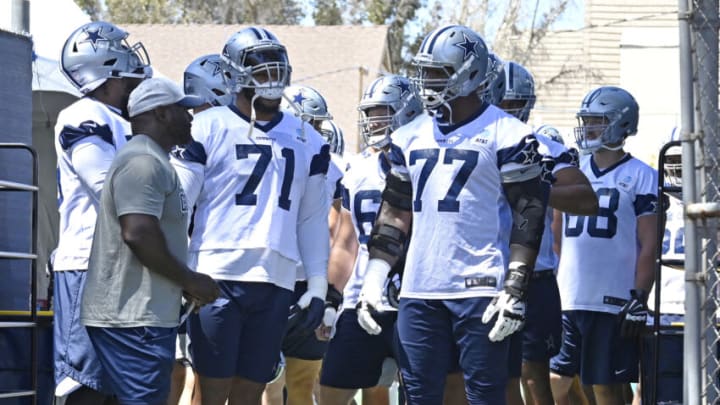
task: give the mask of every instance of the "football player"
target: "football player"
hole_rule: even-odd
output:
[[[504,63],[504,73],[505,91],[498,106],[505,111],[526,123],[529,119],[529,115],[535,104],[536,98],[534,87],[534,79],[531,73],[523,66],[513,61]]]
[[[279,109],[283,91],[289,85],[291,70],[286,49],[274,34],[261,27],[248,27],[232,35],[225,44],[221,54],[235,102],[226,107],[209,109],[195,116],[192,131],[195,141],[181,152],[174,161],[190,204],[196,206],[193,232],[190,240],[189,257],[191,267],[218,280],[223,296],[189,317],[188,328],[192,342],[191,353],[199,376],[199,393],[203,404],[246,403],[258,403],[266,383],[274,378],[282,339],[293,297],[297,263],[302,261],[307,275],[307,290],[296,302],[302,328],[312,331],[322,322],[328,285],[326,272],[329,243],[326,194],[316,191],[325,189],[330,153],[321,136],[308,124]]]
[[[183,75],[183,85],[185,94],[198,97],[205,101],[203,105],[193,108],[193,113],[197,114],[215,106],[226,106],[234,101],[225,79],[222,60],[219,54],[208,54],[200,57],[191,62],[186,68]],[[184,322],[178,327],[178,337],[176,351],[176,362],[173,368],[171,389],[168,404],[177,404],[184,392],[187,397],[191,397],[197,377],[194,373],[191,378],[186,375],[186,369],[190,368],[192,373],[192,364],[189,354],[189,342],[187,335],[186,323]],[[181,153],[177,149],[174,153]]]
[[[392,147],[390,134],[422,113],[422,103],[413,91],[408,79],[402,76],[391,75],[377,78],[367,87],[359,104],[360,117],[359,124],[362,137],[367,147],[363,152],[349,161],[343,180],[344,195],[343,199],[342,228],[331,252],[329,273],[347,275],[340,283],[344,284],[342,311],[337,323],[336,332],[330,343],[324,360],[320,382],[320,403],[343,405],[348,403],[358,389],[367,389],[377,386],[383,379],[383,370],[388,377],[384,383],[391,383],[398,367],[392,362],[383,369],[387,357],[395,359],[397,354],[394,349],[396,310],[388,301],[387,294],[383,295],[376,320],[382,328],[381,334],[369,334],[358,324],[356,307],[361,289],[368,258],[367,244],[382,197],[386,175],[391,166],[385,154]],[[363,391],[363,402],[370,396],[383,396],[382,390]],[[386,281],[385,290],[389,287]]]
[[[522,331],[511,337],[509,373],[510,377],[507,389],[507,402],[511,405],[520,405],[524,403],[553,404],[549,375],[549,360],[558,353],[562,330],[560,296],[555,275],[557,268],[558,259],[553,249],[554,239],[552,226],[554,215],[553,209],[548,209],[545,216],[545,227],[542,241],[529,289],[527,319]],[[586,177],[577,167],[577,150],[567,150],[557,129],[546,125],[536,131],[544,155],[548,178],[552,185],[548,205],[560,211],[580,215],[594,215],[598,208],[598,199]],[[491,85],[493,93],[493,102],[506,112],[527,123],[531,111],[535,104],[534,79],[529,71],[518,63],[510,61],[503,63],[502,74],[496,75]],[[526,389],[525,402],[520,392],[520,378]]]
[[[130,93],[142,80],[152,75],[147,54],[141,42],[131,45],[127,42],[128,33],[113,24],[100,21],[86,24],[73,31],[63,46],[59,68],[68,79],[84,96],[60,112],[55,129],[55,148],[57,156],[58,189],[60,222],[58,246],[54,258],[55,295],[54,310],[54,342],[56,397],[68,396],[65,404],[101,404],[108,387],[103,384],[102,371],[84,326],[79,323],[80,297],[85,280],[101,192],[107,171],[118,149],[124,145],[131,133],[130,125],[127,119],[127,104]]]
[[[321,327],[314,332],[301,326],[302,318],[297,316],[296,307],[290,307],[290,317],[283,340],[282,349],[285,365],[285,373],[274,382],[266,387],[263,400],[267,403],[282,403],[283,388],[287,389],[288,402],[299,405],[313,405],[313,393],[316,386],[323,357],[327,348],[327,341],[342,298],[340,288],[336,288],[330,279],[326,301],[326,306]],[[330,143],[342,135],[340,129],[329,120],[333,117],[328,113],[327,104],[321,94],[314,89],[302,86],[290,86],[285,89],[283,107],[285,112],[293,114],[303,121],[309,123],[320,133],[330,146],[331,160],[328,170],[326,188],[327,199],[331,207],[328,218],[331,246],[334,242],[336,232],[339,225],[339,214],[341,206],[341,194],[340,181],[342,177],[342,155],[337,153],[337,142]],[[301,263],[297,270],[297,279],[294,292],[295,300],[307,291],[307,276]]]
[[[591,385],[597,402],[603,404],[623,403],[622,386],[638,378],[638,337],[646,323],[648,293],[653,284],[655,255],[657,243],[657,171],[625,152],[623,148],[626,137],[636,134],[639,116],[638,104],[630,93],[620,87],[604,86],[590,91],[585,97],[577,114],[579,125],[575,131],[578,146],[585,155],[581,158],[580,167],[590,181],[598,197],[600,207],[596,215],[588,216],[565,214],[558,277],[563,313],[563,339],[559,354],[551,360],[553,395],[559,397],[567,393],[573,375],[579,374],[583,384]]]
[[[541,180],[542,168],[538,145],[531,128],[484,101],[483,94],[489,82],[488,51],[482,38],[466,26],[450,25],[438,28],[427,35],[412,62],[417,68],[416,84],[424,106],[433,115],[422,115],[394,133],[393,141],[402,153],[392,157],[393,165],[387,176],[381,208],[368,242],[369,259],[359,300],[358,321],[368,333],[379,334],[383,328],[372,317],[381,303],[384,282],[408,237],[409,223],[413,224],[404,271],[398,311],[399,363],[407,399],[411,403],[441,404],[446,373],[459,363],[465,379],[467,399],[472,404],[504,403],[507,375],[508,336],[520,329],[524,321],[527,291],[542,235],[548,188]],[[500,208],[507,203],[513,214],[510,259],[506,262],[500,235]]]

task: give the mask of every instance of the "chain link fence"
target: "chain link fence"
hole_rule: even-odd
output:
[[[718,344],[720,337],[718,326],[718,278],[717,271],[718,255],[717,242],[720,211],[720,171],[718,114],[718,0],[679,0],[679,15],[681,94],[681,133],[683,165],[683,200],[686,208],[685,229],[686,308],[684,354],[684,404],[720,404],[720,363],[718,359]]]

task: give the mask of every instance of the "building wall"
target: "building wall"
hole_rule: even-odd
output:
[[[585,4],[585,27],[579,30],[549,33],[529,67],[535,76],[538,100],[529,122],[535,125],[546,123],[559,127],[568,141],[573,142],[572,129],[576,124],[575,113],[584,95],[592,88],[603,85],[612,85],[624,87],[634,95],[640,104],[640,125],[638,135],[627,142],[630,152],[652,163],[655,159],[654,149],[658,148],[666,133],[670,131],[677,120],[677,96],[679,92],[677,44],[677,2],[673,0],[639,0],[635,1],[605,0],[587,0]]]

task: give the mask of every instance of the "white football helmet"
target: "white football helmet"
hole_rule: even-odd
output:
[[[282,108],[291,113],[294,114],[304,121],[313,123],[333,119],[332,115],[328,112],[328,108],[326,100],[318,91],[311,87],[305,86],[293,85],[286,88],[283,95],[283,101]]]
[[[505,91],[499,106],[506,112],[514,116],[523,122],[527,122],[531,111],[535,104],[536,100],[534,81],[532,74],[524,67],[516,62],[510,61],[505,64]]]
[[[153,76],[149,58],[143,45],[139,42],[130,46],[126,40],[128,33],[113,24],[101,21],[86,23],[72,32],[64,44],[60,58],[60,67],[62,72],[81,93],[86,94],[101,86],[107,79],[128,77],[144,79]]]
[[[376,79],[367,87],[359,104],[358,108],[360,115],[358,122],[361,134],[366,145],[377,148],[382,148],[391,142],[390,134],[394,131],[412,120],[424,111],[422,104],[408,79],[402,76],[394,75],[388,75]],[[384,107],[388,110],[386,115],[369,117],[367,113],[369,109],[375,107]]]
[[[618,150],[622,148],[626,137],[636,134],[639,117],[639,107],[633,96],[622,88],[611,86],[603,86],[589,92],[582,101],[580,109],[576,115],[579,125],[575,130],[575,137],[579,149],[585,153],[590,153],[601,148],[612,150]],[[603,119],[603,124],[593,125],[585,125],[584,120],[593,117]]]
[[[187,95],[192,95],[200,97],[208,104],[215,106],[224,106],[233,103],[233,96],[227,84],[224,63],[219,54],[211,54],[202,56],[196,59],[188,65],[184,72],[184,90]]]
[[[551,125],[542,125],[536,129],[535,133],[545,136],[558,143],[565,145],[564,140],[559,130]]]
[[[227,71],[229,79],[228,83],[232,92],[237,93],[246,88],[254,90],[257,96],[267,99],[280,99],[284,90],[290,83],[292,69],[289,63],[286,49],[274,35],[266,29],[258,27],[248,27],[232,35],[225,44],[222,51],[221,58],[227,65]]]
[[[334,121],[330,120],[323,120],[320,125],[321,125],[319,132],[330,146],[330,152],[337,154],[342,156],[344,152],[344,137],[343,132],[340,128]]]
[[[442,106],[449,106],[449,102],[460,96],[465,96],[482,91],[488,82],[488,49],[483,39],[471,29],[465,26],[457,25],[447,25],[434,30],[426,36],[411,63],[417,68],[417,76],[410,80],[415,84],[425,108],[432,110],[436,110]]]

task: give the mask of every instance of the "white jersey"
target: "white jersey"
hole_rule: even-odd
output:
[[[564,169],[578,166],[578,152],[574,149],[569,149],[564,145],[543,136],[538,136],[541,146],[547,147],[549,160],[545,161],[548,171],[554,175]],[[556,271],[559,261],[559,259],[553,249],[554,240],[554,236],[552,232],[553,212],[552,207],[548,206],[545,217],[544,232],[535,265],[534,271]]]
[[[191,204],[195,204],[194,227],[189,246],[189,261],[199,271],[218,279],[255,282],[269,282],[287,289],[294,289],[297,262],[302,261],[309,276],[326,275],[329,243],[326,175],[330,159],[329,147],[316,131],[290,114],[278,113],[272,121],[262,124],[256,122],[252,135],[248,138],[249,120],[233,105],[208,109],[194,117],[192,129],[194,142],[176,153],[177,158],[173,160]]]
[[[331,158],[327,173],[326,192],[329,208],[333,201],[342,198],[342,186],[341,182],[343,175],[343,169],[344,165],[342,156],[337,154],[331,153]],[[298,262],[296,272],[296,281],[302,281],[307,279],[307,277],[303,264]]]
[[[584,310],[613,313],[618,313],[630,295],[630,290],[634,288],[638,250],[637,227],[637,218],[644,215],[655,215],[657,210],[657,171],[629,154],[607,169],[598,169],[591,155],[583,156],[580,163],[580,168],[589,180],[598,197],[599,207],[598,216],[578,216],[565,214],[561,256],[558,273],[558,280],[563,310]]]
[[[346,165],[341,155],[331,153],[331,159],[327,174],[327,189],[328,199],[330,203],[335,200],[342,199],[342,182],[343,174],[346,168]]]
[[[666,220],[662,248],[662,259],[665,264],[661,268],[661,300],[660,313],[665,314],[684,314],[685,286],[684,260],[685,256],[684,247],[684,211],[682,201],[669,194],[668,197],[670,206],[666,212]],[[655,285],[649,294],[648,307],[653,310],[655,306]]]
[[[85,97],[78,100],[60,112],[56,123],[54,141],[57,158],[57,171],[59,214],[59,241],[53,264],[56,271],[69,270],[86,270],[92,242],[100,199],[100,195],[107,171],[118,149],[125,144],[131,133],[130,125],[121,115],[120,111],[89,97]]]
[[[553,182],[553,176],[560,171],[569,167],[578,167],[578,156],[577,151],[573,149],[569,149],[562,144],[554,141],[545,136],[537,136],[539,143],[539,151],[543,156],[543,180],[549,183]],[[551,271],[556,271],[559,260],[553,249],[554,239],[552,231],[553,213],[552,207],[548,206],[545,214],[544,229],[542,238],[534,268],[534,272]],[[510,207],[506,204],[501,209],[501,216],[503,223],[501,227],[501,232],[506,243],[503,244],[504,257],[507,262],[509,259],[509,243],[512,224],[512,213]]]
[[[523,175],[539,166],[541,158],[532,128],[494,106],[489,106],[461,124],[452,126],[438,125],[436,119],[424,114],[394,132],[393,139],[403,153],[397,160],[404,161],[412,181],[413,195],[413,225],[402,283],[401,298],[437,299],[494,296],[501,289],[507,264],[503,256],[500,209],[506,204],[502,187],[503,179],[514,173]]]
[[[369,256],[367,245],[382,199],[382,192],[385,187],[386,172],[390,169],[390,165],[380,152],[374,152],[369,148],[349,161],[348,168],[343,179],[343,206],[350,212],[358,243],[358,252],[353,271],[343,291],[343,309],[354,309],[358,302],[360,291],[362,287]],[[383,293],[380,309],[382,311],[397,310],[389,305],[386,295]]]

